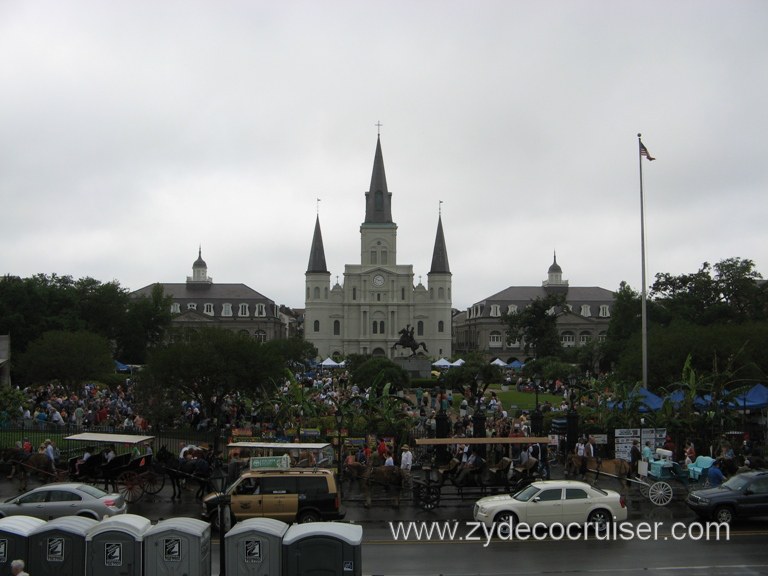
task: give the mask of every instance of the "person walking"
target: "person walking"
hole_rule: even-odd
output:
[[[413,457],[408,444],[403,444],[401,449],[402,449],[400,465],[403,482],[403,486],[406,490],[410,490],[411,486],[411,470],[413,461]]]

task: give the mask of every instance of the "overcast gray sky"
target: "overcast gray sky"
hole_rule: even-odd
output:
[[[116,281],[133,290],[154,282],[184,282],[200,246],[214,282],[243,282],[281,304],[300,308],[318,199],[329,271],[343,281],[344,264],[360,262],[359,228],[371,174],[378,120],[398,239],[398,263],[413,264],[416,280],[429,271],[440,202],[457,308],[464,308],[511,285],[540,285],[555,251],[570,285],[616,289],[623,280],[641,289],[638,134],[657,161],[643,163],[649,284],[657,271],[681,275],[729,257],[751,258],[765,277],[768,254],[766,141],[768,133],[768,1],[752,1],[358,1],[105,2],[0,0],[0,272],[25,277],[44,272]]]

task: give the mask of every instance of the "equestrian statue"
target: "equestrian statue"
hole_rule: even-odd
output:
[[[428,352],[427,348],[424,342],[417,342],[414,336],[414,328],[408,324],[407,326],[399,331],[400,337],[398,341],[392,347],[393,351],[398,345],[402,348],[410,348],[412,352],[411,356],[415,356],[419,347],[423,348],[425,352]]]

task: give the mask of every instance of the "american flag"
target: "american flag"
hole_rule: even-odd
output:
[[[642,142],[642,141],[639,142],[640,150],[640,154],[641,156],[645,156],[649,161],[651,161],[655,160],[655,158],[651,156],[647,149]]]

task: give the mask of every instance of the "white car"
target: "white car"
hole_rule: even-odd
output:
[[[597,488],[583,482],[565,480],[561,481],[543,481],[535,482],[513,495],[508,494],[485,497],[477,501],[474,507],[474,519],[503,537],[507,536],[508,526],[515,526],[521,523],[533,527],[536,523],[548,526],[555,524],[595,524],[598,530],[603,530],[612,522],[626,520],[628,515],[625,500],[618,492]]]

